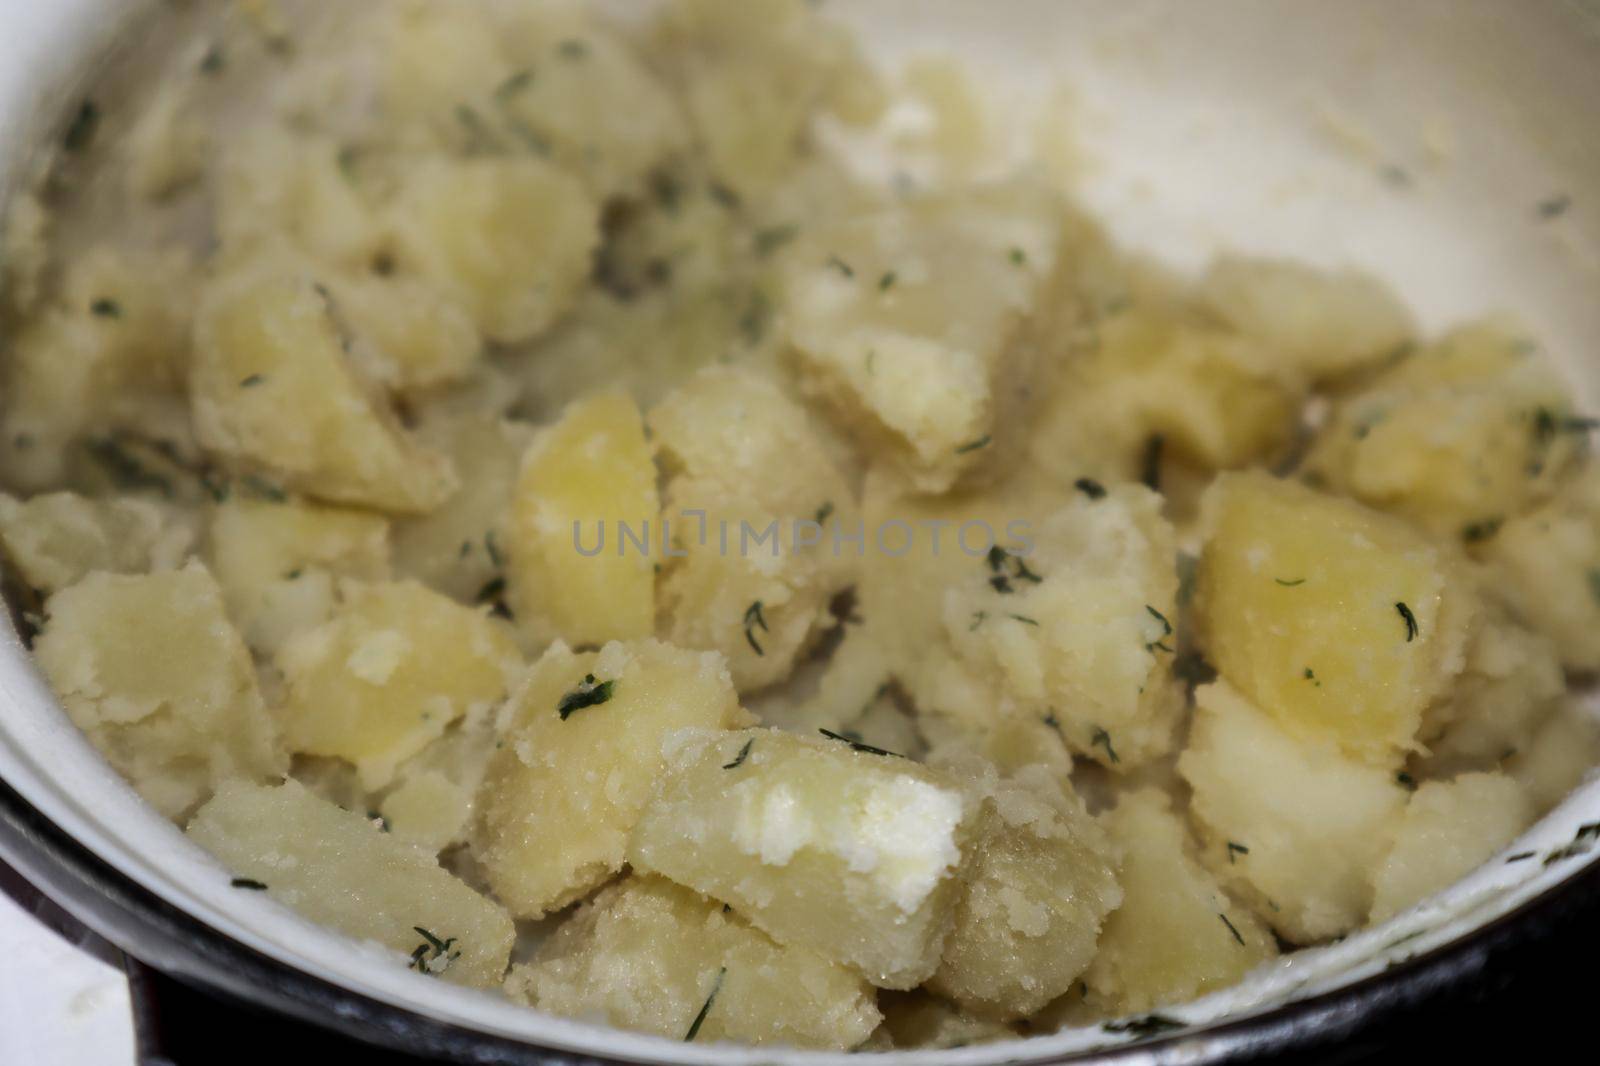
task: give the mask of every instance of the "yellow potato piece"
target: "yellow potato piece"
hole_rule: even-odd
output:
[[[1108,1014],[1141,1014],[1159,1006],[1181,1002],[1233,983],[1254,967],[1278,954],[1271,932],[1249,910],[1233,902],[1194,856],[1184,823],[1161,791],[1147,788],[1125,794],[1105,818],[1107,831],[1123,857],[1120,875],[1123,903],[1106,921],[1097,954],[1085,978],[1092,1004]]]
[[[1223,476],[1208,492],[1205,504],[1207,533],[1197,581],[1196,610],[1204,651],[1223,676],[1295,738],[1331,745],[1356,758],[1393,766],[1415,747],[1424,711],[1459,674],[1473,605],[1448,554],[1402,523],[1351,501],[1324,496],[1290,482],[1251,474]]]
[[[778,944],[721,904],[660,878],[634,875],[606,889],[564,922],[531,963],[514,969],[507,983],[508,992],[544,1010],[681,1040],[846,1050],[865,1042],[881,1019],[871,987],[854,973],[806,947]]]
[[[526,452],[512,502],[508,544],[512,601],[519,623],[543,640],[557,638],[578,645],[650,636],[655,630],[654,556],[660,539],[660,518],[656,469],[637,404],[621,395],[604,394],[573,403],[555,425],[543,431]]]
[[[193,562],[181,570],[151,575],[94,574],[49,598],[49,621],[34,645],[38,663],[72,719],[117,770],[163,815],[180,820],[223,781],[236,777],[261,780],[284,773],[288,764],[274,724],[265,710],[247,649],[225,614],[222,592],[203,566]]]
[[[264,885],[268,895],[305,916],[358,940],[373,941],[412,959],[413,969],[459,984],[488,988],[501,983],[516,931],[502,908],[438,866],[432,855],[386,832],[360,813],[343,810],[291,780],[272,788],[231,781],[192,819],[187,831],[190,838],[220,859],[235,875]],[[438,939],[437,948],[418,928]]]
[[[354,764],[365,788],[376,789],[391,781],[400,762],[418,753],[458,718],[478,707],[497,703],[515,682],[522,663],[509,628],[480,610],[465,607],[412,581],[365,585],[349,582],[343,588],[345,602],[326,623],[292,636],[278,654],[277,664],[288,684],[288,697],[278,712],[290,749],[298,753],[340,757]]]
[[[291,487],[328,501],[406,513],[428,511],[442,503],[455,488],[456,479],[448,460],[417,448],[396,423],[384,400],[363,380],[347,354],[335,306],[326,289],[295,271],[266,270],[226,276],[204,293],[196,322],[196,353],[190,376],[191,402],[198,436],[205,446],[238,466],[269,470]]]
[[[557,910],[600,886],[623,866],[628,836],[667,764],[666,748],[674,735],[689,728],[731,729],[747,724],[720,656],[649,641],[609,644],[598,653],[575,654],[559,643],[533,666],[511,699],[503,745],[492,756],[477,797],[480,816],[472,837],[476,854],[496,895],[519,917],[535,917]]]
[[[1303,944],[1345,934],[1365,921],[1372,902],[1372,878],[1408,797],[1393,769],[1372,766],[1341,755],[1335,747],[1300,742],[1223,682],[1199,688],[1189,745],[1178,761],[1179,772],[1192,789],[1191,813],[1202,830],[1212,868],[1243,894],[1259,917],[1293,943]]]
[[[780,942],[807,945],[860,971],[876,986],[904,989],[916,986],[934,973],[961,894],[961,870],[973,853],[978,805],[953,779],[896,756],[857,750],[842,740],[811,739],[760,729],[682,738],[633,833],[627,859],[636,870],[655,872],[727,903]]]
[[[94,499],[67,492],[56,492],[35,496],[25,501],[0,493],[0,544],[6,558],[30,587],[46,595],[75,583],[92,571],[134,573],[175,569],[184,561],[194,538],[192,528],[177,515],[150,501],[131,498]]]

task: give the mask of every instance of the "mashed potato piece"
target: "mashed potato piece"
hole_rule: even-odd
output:
[[[1425,334],[1374,263],[1310,264],[1222,250],[1194,275],[1124,246],[1068,192],[1081,155],[1061,142],[1062,89],[1030,132],[965,56],[911,54],[881,70],[823,5],[805,0],[393,0],[387,4],[201,0],[156,8],[150,67],[119,57],[4,221],[0,345],[0,578],[13,619],[70,718],[135,791],[251,888],[418,971],[570,1018],[682,1041],[858,1052],[952,1048],[1087,1026],[1107,1040],[1158,1028],[1169,1010],[1416,905],[1483,867],[1510,881],[1542,868],[1495,858],[1600,765],[1600,729],[1573,684],[1600,668],[1600,480],[1573,391],[1525,325],[1494,314]]]

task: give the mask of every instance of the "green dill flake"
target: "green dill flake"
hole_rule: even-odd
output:
[[[1535,856],[1536,852],[1530,851],[1523,851],[1508,856],[1504,861],[1505,864],[1513,864],[1519,862],[1525,861]]]
[[[1306,583],[1307,578],[1288,579],[1274,578],[1275,583],[1284,587],[1297,587]]]
[[[989,581],[992,588],[999,594],[1010,594],[1015,591],[1012,581],[1026,581],[1036,584],[1043,582],[1043,578],[1029,568],[1022,556],[1010,552],[994,544],[985,556],[986,562],[991,574]]]
[[[1026,264],[1027,260],[1026,252],[1020,247],[1013,246],[1010,250],[1008,256],[1009,260],[1013,265],[1020,266]]]
[[[1390,163],[1382,166],[1379,172],[1381,180],[1386,184],[1394,188],[1409,188],[1414,184],[1414,180],[1409,171],[1399,165]]]
[[[1172,635],[1174,631],[1170,622],[1164,614],[1147,604],[1145,608],[1149,615],[1159,622],[1163,628],[1163,632],[1157,640],[1148,642],[1144,645],[1147,651],[1161,650],[1170,653],[1174,652],[1173,647],[1166,643],[1166,638]]]
[[[824,265],[832,268],[838,271],[841,275],[847,279],[853,279],[855,276],[855,270],[846,262],[836,254],[830,254]]]
[[[1062,731],[1060,720],[1052,709],[1043,716],[1041,720],[1045,725],[1053,730],[1059,735]]]
[[[1161,434],[1154,434],[1147,441],[1143,457],[1141,482],[1153,491],[1160,492],[1160,475],[1162,458],[1165,446],[1165,437]]]
[[[1321,688],[1321,681],[1316,676],[1312,667],[1305,667],[1303,673],[1304,679],[1313,683],[1314,687]]]
[[[264,891],[269,888],[265,883],[249,878],[236,877],[231,880],[230,884],[233,888],[252,891]]]
[[[606,703],[613,697],[615,680],[598,682],[593,674],[586,674],[582,682],[561,697],[556,709],[561,720],[565,721],[573,714],[582,709]]]
[[[763,602],[758,600],[752,603],[746,610],[743,617],[744,634],[748,643],[758,656],[764,656],[764,651],[754,635],[757,628],[764,632],[771,632],[763,616]]]
[[[831,501],[827,501],[820,506],[815,513],[814,520],[819,525],[824,524],[834,511],[834,506]]]
[[[303,568],[295,568],[284,574],[284,580],[294,581],[303,576]]]
[[[1238,930],[1225,914],[1219,912],[1218,916],[1233,937],[1239,945],[1244,946],[1246,942]]]
[[[117,319],[122,317],[122,307],[118,301],[108,298],[100,298],[93,301],[90,306],[91,313],[97,317]]]
[[[1494,518],[1469,524],[1463,528],[1462,535],[1464,541],[1468,543],[1478,543],[1492,538],[1499,530],[1504,520],[1500,518]]]
[[[558,54],[563,58],[570,60],[580,60],[586,58],[589,53],[589,46],[586,41],[576,38],[562,40],[557,47]]]
[[[897,282],[897,274],[893,271],[887,271],[879,278],[878,288],[880,292],[886,292],[892,288]]]
[[[1095,479],[1085,477],[1077,479],[1073,484],[1076,489],[1092,500],[1098,500],[1104,498],[1107,494],[1106,490],[1102,484]]]
[[[974,612],[971,624],[969,626],[969,632],[973,632],[977,630],[988,617],[988,612],[981,610]]]
[[[1114,749],[1109,732],[1101,727],[1095,726],[1091,736],[1091,747],[1104,747],[1111,764],[1120,764],[1120,759]]]
[[[960,455],[966,454],[980,450],[988,446],[992,443],[992,435],[986,434],[980,438],[959,446],[955,450],[955,454]]]
[[[727,971],[725,966],[719,969],[711,988],[703,1004],[694,1018],[684,1037],[684,1042],[693,1042],[699,1034],[701,1028],[713,1005]]]
[[[747,740],[735,757],[731,762],[722,765],[722,769],[727,770],[735,769],[743,764],[748,757],[752,749],[754,742],[754,738]]]
[[[1420,631],[1416,618],[1410,608],[1403,602],[1397,602],[1395,606],[1406,627],[1406,642],[1412,642]]]
[[[720,182],[712,180],[707,186],[707,191],[712,200],[724,208],[730,210],[736,210],[741,206],[742,200],[737,192]]]
[[[529,88],[534,81],[536,71],[532,68],[524,68],[517,71],[505,79],[494,91],[494,95],[497,100],[504,102],[514,97]]]
[[[819,733],[830,739],[845,743],[854,751],[860,753],[893,758],[905,758],[900,754],[864,743],[859,739],[845,733],[819,728]]]
[[[91,99],[85,99],[79,106],[63,135],[62,146],[68,152],[77,153],[86,150],[94,140],[100,124],[101,113],[97,104]]]
[[[86,445],[90,457],[98,464],[117,487],[130,491],[153,490],[170,499],[174,494],[173,487],[169,479],[150,470],[117,439],[112,436],[89,441]]]
[[[250,374],[239,382],[241,388],[252,388],[263,384],[266,380],[265,376],[261,374]]]
[[[504,566],[504,558],[499,547],[495,530],[490,530],[485,534],[483,539],[486,553],[491,564],[498,569]]]
[[[1572,198],[1567,194],[1559,194],[1540,201],[1536,206],[1536,214],[1542,220],[1552,220],[1558,218],[1567,213],[1572,205]]]
[[[256,497],[275,503],[282,503],[287,501],[288,497],[286,491],[281,487],[256,474],[248,474],[240,479],[240,484]]]
[[[790,223],[766,228],[756,232],[754,236],[754,249],[759,256],[767,256],[792,241],[798,234],[798,228]]]
[[[412,927],[424,939],[411,953],[409,968],[431,976],[437,976],[445,972],[454,961],[460,957],[461,951],[452,949],[457,942],[457,938],[453,937],[442,939],[423,927]]]
[[[770,302],[764,291],[760,289],[753,289],[738,324],[742,335],[748,346],[754,347],[760,344],[765,336],[771,316],[772,310]]]
[[[1023,624],[1039,628],[1040,624],[1036,619],[1018,614],[1008,614],[1007,617],[1013,620]]]
[[[209,76],[219,76],[226,68],[226,55],[220,43],[214,43],[205,52],[198,65],[199,72]]]
[[[507,584],[505,576],[496,576],[485,583],[478,592],[475,598],[475,603],[480,604],[492,603],[501,600],[506,592]]]
[[[1395,777],[1396,783],[1408,790],[1414,791],[1417,787],[1417,783],[1412,775],[1404,771],[1398,771]]]
[[[455,117],[467,140],[466,150],[469,154],[497,151],[501,146],[500,140],[486,121],[474,108],[462,102],[454,110]]]
[[[1236,855],[1247,855],[1251,852],[1247,846],[1231,841],[1227,841],[1226,848],[1228,861],[1230,865],[1234,864]]]

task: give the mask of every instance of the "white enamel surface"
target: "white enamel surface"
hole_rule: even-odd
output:
[[[1182,267],[1194,267],[1220,245],[1365,266],[1394,283],[1430,330],[1492,308],[1519,311],[1549,344],[1593,407],[1600,366],[1600,11],[1592,0],[1272,0],[829,0],[830,11],[859,26],[874,52],[892,63],[918,51],[954,49],[971,58],[985,88],[1019,116],[1065,87],[1087,163],[1082,194],[1124,240]],[[231,937],[353,989],[438,1017],[550,1046],[663,1062],[860,1062],[860,1057],[707,1048],[621,1034],[548,1017],[410,973],[384,952],[331,938],[255,894],[235,892],[215,864],[135,799],[63,718],[12,634],[0,635],[0,775],[47,816],[126,874]],[[1539,857],[1510,865],[1498,859],[1441,897],[1340,944],[1280,959],[1237,987],[1167,1013],[1193,1022],[1255,1011],[1381,972],[1389,963],[1454,939],[1555,884],[1587,861],[1576,857],[1546,866]],[[62,107],[40,109],[40,91],[60,84],[124,4],[108,0],[0,0],[0,182],[17,181],[30,133]],[[1600,820],[1600,782],[1590,782],[1507,851],[1546,853],[1570,842],[1578,825]],[[1094,1029],[1012,1044],[917,1055],[917,1062],[986,1063],[1104,1044],[1105,1035]],[[1557,221],[1538,221],[1535,204],[1564,192],[1575,206]],[[1411,177],[1403,188],[1384,177],[1395,166]]]

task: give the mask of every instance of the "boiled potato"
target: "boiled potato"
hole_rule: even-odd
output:
[[[1004,464],[1020,439],[1027,382],[1039,350],[1048,343],[1053,309],[1045,291],[1058,265],[1062,220],[1054,200],[1027,184],[983,188],[958,196],[917,200],[804,232],[787,260],[784,279],[789,341],[798,360],[803,387],[861,430],[862,440],[893,461],[920,491],[942,493],[964,477]]]
[[[522,664],[509,628],[480,610],[465,607],[414,582],[364,584],[347,581],[342,590],[342,602],[325,623],[292,635],[275,658],[288,686],[288,697],[278,711],[290,750],[304,754],[341,757],[354,765],[365,788],[376,789],[392,781],[399,763],[417,753],[463,714],[499,702],[516,682]]]
[[[1520,619],[1554,643],[1564,668],[1586,672],[1600,671],[1600,467],[1591,467],[1564,486],[1551,501],[1520,516],[1509,519],[1483,544],[1482,555],[1493,571],[1488,593],[1505,602]]]
[[[401,269],[423,277],[466,308],[480,332],[492,340],[507,343],[528,340],[547,330],[574,305],[599,238],[599,208],[578,180],[539,159],[484,157],[456,160],[426,155],[407,164],[388,216]]]
[[[221,590],[202,565],[192,562],[181,570],[145,575],[119,575],[96,572],[49,598],[47,624],[34,645],[37,661],[74,722],[109,761],[163,815],[180,821],[230,777],[261,781],[284,773],[288,762],[273,722],[264,708],[248,652],[227,617]]]
[[[918,990],[904,993],[879,992],[879,1004],[884,1016],[884,1022],[869,1045],[859,1050],[889,1050],[958,1048],[1016,1038],[1018,1033],[1004,1023],[973,1015],[933,995]]]
[[[1176,652],[1177,550],[1171,526],[1162,518],[1160,497],[1141,486],[1121,486],[1096,499],[1082,493],[1029,533],[1026,544],[996,545],[988,553],[966,560],[964,576],[945,593],[942,615],[948,644],[976,676],[988,698],[950,699],[961,691],[954,687],[931,704],[961,719],[974,712],[989,720],[1007,714],[1050,724],[1073,751],[1119,769],[1131,768],[1169,751],[1185,697],[1170,668]]]
[[[358,940],[374,941],[394,951],[410,955],[412,969],[456,983],[484,988],[498,986],[506,969],[514,936],[513,924],[502,908],[438,866],[432,855],[386,832],[361,814],[340,809],[291,780],[271,788],[230,780],[195,816],[187,830],[189,837],[220,859],[235,875],[264,886],[268,895],[309,918]]]
[[[275,652],[296,632],[322,623],[334,608],[336,579],[344,576],[376,581],[389,577],[388,522],[380,516],[360,511],[287,501],[275,502],[232,496],[212,510],[206,537],[206,559],[224,592],[229,612],[250,647],[267,655]]]
[[[34,496],[24,502],[0,493],[0,549],[29,586],[47,595],[75,583],[92,571],[130,573],[177,569],[187,556],[193,540],[193,530],[175,514],[153,502],[132,498],[91,499],[65,491]]]
[[[504,744],[494,753],[478,793],[479,820],[473,838],[476,854],[496,895],[519,917],[536,917],[560,909],[606,882],[623,866],[628,839],[665,767],[674,737],[691,728],[732,729],[749,723],[748,715],[740,709],[724,663],[715,653],[687,651],[651,640],[607,644],[600,652],[576,653],[557,643],[535,664],[512,697]]]
[[[1591,714],[1575,703],[1567,702],[1556,708],[1519,752],[1505,762],[1505,771],[1517,781],[1531,801],[1536,814],[1541,814],[1553,808],[1586,778],[1600,761],[1600,731]]]
[[[881,105],[871,71],[858,61],[851,39],[819,20],[802,0],[752,0],[732,7],[713,0],[675,0],[661,7],[653,33],[651,55],[681,95],[693,127],[719,178],[741,194],[756,195],[778,183],[795,163],[814,110],[826,103],[847,120],[871,121]]]
[[[385,385],[402,392],[416,393],[467,378],[479,363],[485,347],[472,318],[461,304],[428,283],[412,278],[348,275],[330,277],[329,284],[339,314],[359,340],[355,352],[363,361],[363,369]]]
[[[1352,269],[1320,270],[1294,261],[1227,254],[1216,258],[1198,284],[1197,295],[1202,307],[1240,332],[1262,343],[1285,365],[1318,381],[1341,378],[1378,364],[1404,351],[1416,329],[1410,314],[1381,282],[1365,272]]]
[[[572,404],[556,424],[543,430],[526,451],[512,500],[507,542],[511,599],[519,623],[539,640],[558,638],[577,645],[650,636],[655,630],[654,556],[660,531],[657,473],[638,407],[631,399],[615,394],[602,394]]]
[[[606,889],[568,918],[528,965],[515,968],[507,984],[510,994],[544,1010],[682,1040],[849,1050],[867,1040],[881,1018],[870,986],[853,972],[806,947],[777,943],[721,904],[658,877],[634,875]]]
[[[1587,423],[1575,418],[1567,388],[1514,322],[1491,320],[1455,331],[1376,377],[1365,389],[1340,401],[1308,454],[1305,468],[1331,488],[1402,516],[1443,537],[1479,541],[1497,525],[1549,497],[1582,445]]]
[[[7,355],[0,390],[0,426],[7,444],[6,480],[27,492],[60,487],[68,472],[69,445],[83,437],[107,440],[121,430],[185,442],[190,432],[184,423],[182,387],[190,348],[186,311],[176,295],[192,286],[192,265],[187,254],[172,251],[146,252],[99,245],[66,262],[55,301],[20,325],[8,329]]]
[[[1206,495],[1206,539],[1197,579],[1196,612],[1203,648],[1224,677],[1294,738],[1327,745],[1376,764],[1396,765],[1414,747],[1425,708],[1445,691],[1462,668],[1463,649],[1474,608],[1449,555],[1397,520],[1360,506],[1260,474],[1222,476]]]
[[[857,969],[878,987],[911,988],[934,974],[961,894],[963,865],[973,853],[979,805],[954,780],[899,757],[841,739],[809,739],[761,729],[680,736],[669,757],[658,787],[633,830],[627,858],[635,870],[657,873],[727,903],[780,942],[805,945]]]
[[[1507,845],[1533,821],[1534,809],[1517,782],[1499,773],[1469,773],[1450,780],[1423,782],[1411,796],[1394,830],[1393,844],[1374,875],[1374,897],[1370,920],[1378,923],[1465,876]]]
[[[259,271],[244,269],[219,280],[205,292],[197,314],[195,359],[190,374],[191,403],[199,438],[206,447],[236,466],[267,469],[289,486],[328,501],[407,513],[426,512],[441,504],[456,487],[455,473],[446,459],[418,448],[401,429],[384,401],[358,373],[345,350],[345,338],[328,291],[301,272],[272,267]]]
[[[1032,1014],[1071,988],[1093,959],[1103,921],[1122,901],[1114,853],[1104,833],[1066,783],[1044,766],[1031,766],[1007,782],[983,781],[991,815],[969,863],[968,882],[938,969],[927,988],[980,1016],[1012,1019]]]
[[[1105,818],[1107,832],[1121,855],[1121,905],[1106,920],[1096,955],[1084,979],[1090,999],[1099,1010],[1114,1015],[1135,1014],[1189,999],[1238,981],[1247,971],[1278,954],[1269,928],[1250,911],[1231,900],[1213,876],[1196,860],[1182,817],[1172,810],[1170,800],[1161,791],[1145,788],[1125,794]]]
[[[1258,916],[1294,944],[1346,934],[1365,920],[1372,904],[1372,878],[1384,855],[1390,829],[1404,809],[1407,796],[1394,771],[1344,756],[1331,742],[1302,741],[1223,682],[1199,688],[1189,744],[1178,761],[1179,772],[1193,790],[1191,812],[1201,828],[1214,869],[1225,875],[1226,884],[1243,892]]]
[[[1254,340],[1166,307],[1135,305],[1108,315],[1096,324],[1093,345],[1069,364],[1035,428],[1030,455],[1069,480],[1088,473],[1115,474],[1118,480],[1140,476],[1153,440],[1161,441],[1162,454],[1207,470],[1237,467],[1282,453],[1296,429],[1304,388],[1272,358],[1277,353]],[[1119,458],[1110,472],[1095,457],[1106,452]]]
[[[649,425],[668,474],[664,515],[676,530],[673,540],[684,557],[664,559],[660,590],[665,636],[683,646],[716,649],[727,658],[737,687],[744,693],[785,679],[809,642],[832,621],[829,602],[846,588],[854,572],[849,560],[833,550],[828,532],[833,523],[854,524],[857,510],[850,487],[829,458],[803,410],[764,377],[744,370],[713,368],[701,372],[650,412]]]
[[[507,501],[512,498],[521,462],[534,433],[527,425],[477,413],[430,418],[417,428],[418,442],[448,456],[460,474],[461,486],[445,505],[429,515],[398,520],[393,531],[395,570],[402,576],[411,577],[458,600],[470,603],[498,599],[498,581],[505,581],[509,540]]]

